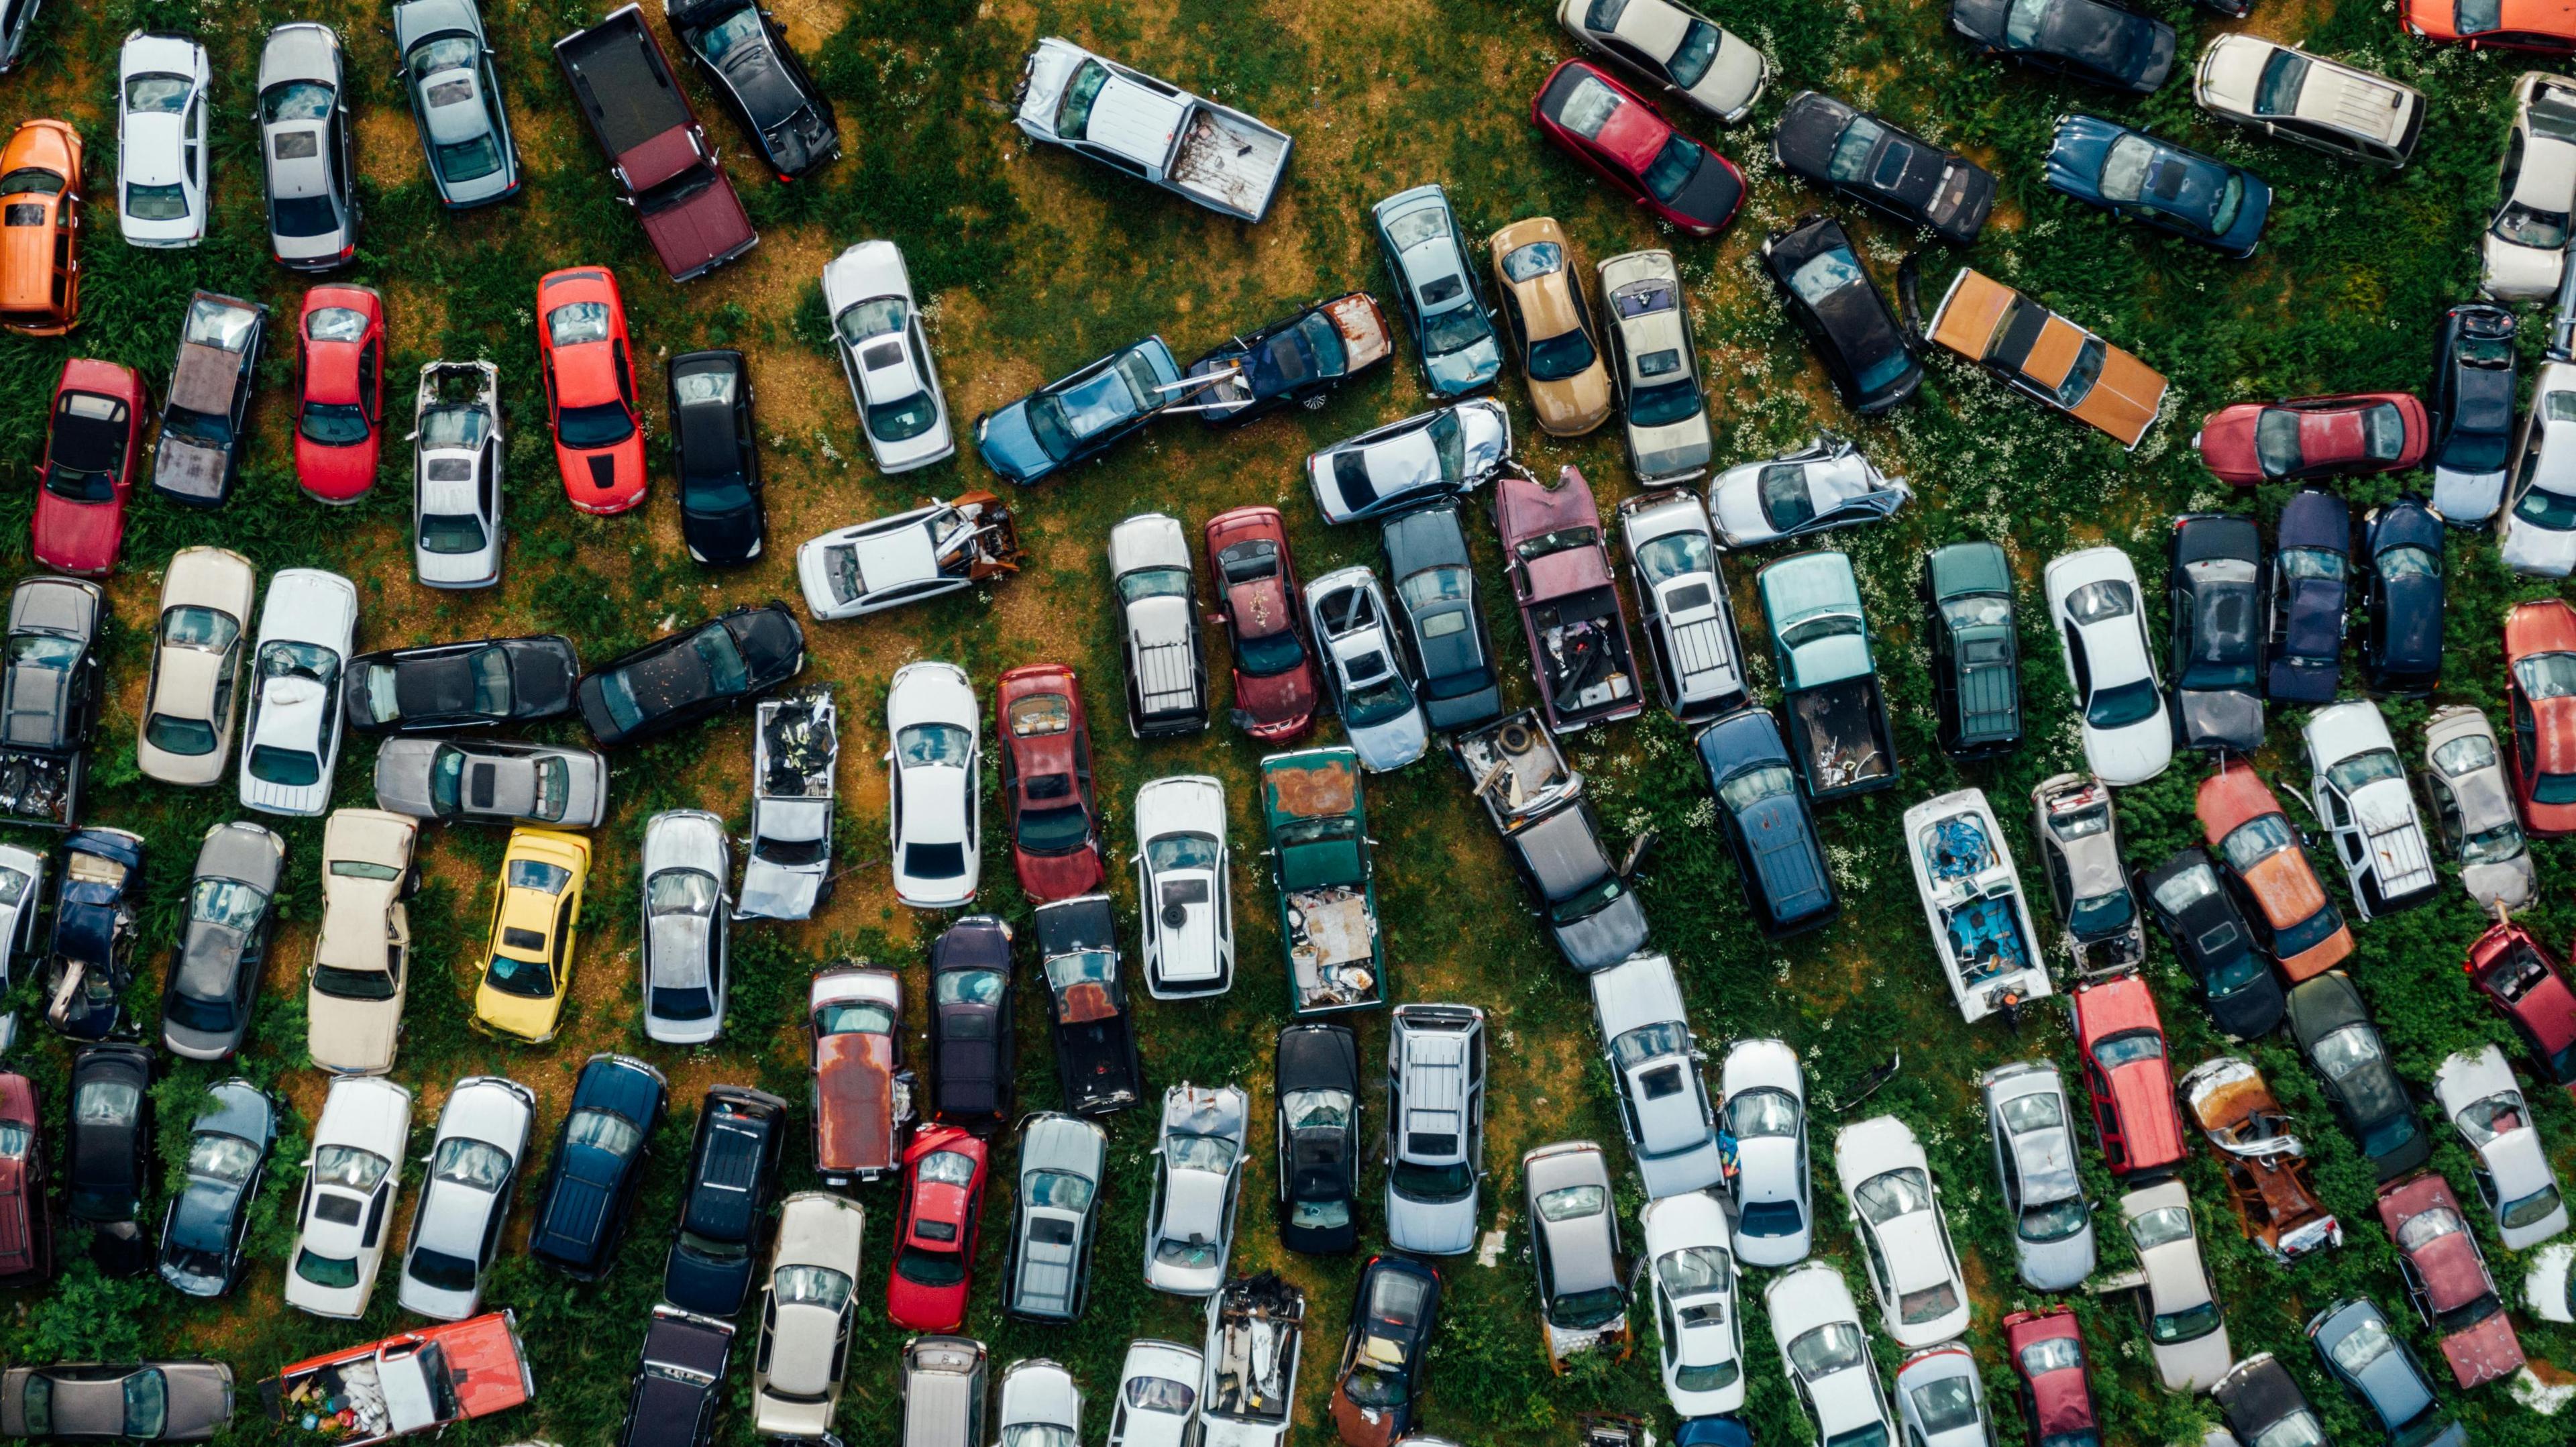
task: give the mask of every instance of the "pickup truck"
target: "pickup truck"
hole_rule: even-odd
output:
[[[630,4],[554,42],[556,57],[626,201],[636,209],[655,252],[674,281],[688,281],[749,252],[759,239],[638,6]]]
[[[104,592],[97,582],[40,575],[19,583],[9,598],[5,658],[0,660],[0,819],[67,828],[78,823],[88,744],[101,702],[100,632],[109,614]],[[23,904],[29,918],[36,912],[35,900]]]
[[[1221,213],[1257,224],[1270,206],[1293,144],[1289,136],[1249,115],[1190,94],[1056,37],[1045,37],[1025,60],[1014,104],[1018,128],[1037,140],[1062,146]]]
[[[1522,710],[1486,726],[1453,736],[1449,746],[1470,780],[1474,794],[1499,832],[1508,832],[1518,819],[1546,812],[1581,790],[1582,776],[1571,767],[1536,710]]]
[[[1551,489],[1520,468],[1505,470],[1496,483],[1492,507],[1499,537],[1507,552],[1506,571],[1523,621],[1547,723],[1559,734],[1640,715],[1644,698],[1592,491],[1579,470],[1567,464]]]
[[[535,1388],[513,1312],[504,1311],[398,1334],[369,1344],[296,1362],[259,1385],[263,1410],[270,1419],[341,1447],[361,1447],[499,1413],[533,1400]]]
[[[756,706],[749,852],[735,918],[806,920],[829,891],[837,750],[837,708],[827,687],[819,687],[795,695],[765,700]]]
[[[1385,1004],[1385,964],[1374,890],[1374,871],[1357,754],[1347,747],[1324,747],[1268,756],[1261,764],[1261,799],[1287,957],[1292,1009],[1300,1018]]]
[[[1286,1440],[1292,1416],[1306,1302],[1303,1291],[1268,1272],[1257,1276],[1234,1278],[1209,1300],[1201,1402],[1201,1447],[1276,1447]]]
[[[1869,640],[1857,579],[1845,554],[1816,550],[1776,561],[1759,570],[1755,584],[1773,642],[1773,656],[1783,692],[1791,750],[1811,798],[1820,802],[1890,787],[1898,781],[1898,764]]]

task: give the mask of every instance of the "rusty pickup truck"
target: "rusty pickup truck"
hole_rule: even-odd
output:
[[[1645,701],[1592,490],[1579,470],[1568,464],[1552,488],[1515,466],[1498,477],[1493,498],[1494,522],[1508,558],[1506,570],[1524,626],[1546,721],[1559,734],[1640,715]]]

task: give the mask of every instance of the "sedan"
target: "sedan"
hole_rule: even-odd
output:
[[[384,417],[385,313],[381,296],[372,287],[317,284],[306,292],[298,333],[302,346],[298,361],[294,463],[299,485],[316,501],[338,504],[353,502],[373,489],[381,453]]]
[[[1512,440],[1508,415],[1499,401],[1476,399],[1378,427],[1310,454],[1306,460],[1307,478],[1325,522],[1338,523],[1375,519],[1470,491],[1484,482],[1509,460]]]
[[[12,1287],[42,1286],[53,1270],[53,1233],[48,1186],[46,1124],[34,1082],[16,1071],[0,1071],[0,1282]]]
[[[1658,954],[1640,954],[1589,975],[1595,1022],[1609,1073],[1620,1102],[1619,1118],[1646,1194],[1650,1199],[1722,1186],[1724,1153],[1679,985],[1668,957]]]
[[[2013,1312],[2003,1319],[2005,1347],[2019,1380],[2022,1413],[2032,1444],[2077,1443],[2099,1439],[2101,1423],[2089,1387],[2081,1327],[2071,1307],[2058,1305],[2042,1309]]]
[[[928,971],[930,1018],[929,1042],[933,1066],[931,1112],[942,1121],[988,1131],[1011,1119],[1016,1093],[1016,1043],[1011,926],[992,915],[967,915],[941,933],[932,945]]]
[[[1133,807],[1137,844],[1135,855],[1147,990],[1156,999],[1193,998],[1221,994],[1230,987],[1234,958],[1225,794],[1222,783],[1210,775],[1182,775],[1153,779],[1138,788]]]
[[[1200,384],[1189,407],[1211,428],[1237,425],[1294,403],[1308,410],[1318,409],[1349,379],[1393,358],[1393,337],[1375,297],[1366,292],[1353,292],[1310,305],[1291,315],[1229,338],[1190,363],[1185,375]]]
[[[1854,1302],[1838,1266],[1817,1261],[1772,1278],[1764,1287],[1765,1313],[1782,1356],[1783,1369],[1820,1441],[1857,1444],[1898,1441],[1898,1431],[1888,1412],[1871,1350]]]
[[[849,619],[957,592],[1016,571],[1021,561],[1012,514],[992,493],[976,492],[829,531],[806,541],[797,550],[796,565],[800,591],[809,613],[818,621]]]
[[[1311,581],[1306,589],[1307,621],[1326,664],[1324,672],[1349,742],[1370,771],[1396,770],[1421,758],[1429,745],[1429,729],[1423,708],[1395,647],[1386,600],[1374,575],[1365,566],[1341,569]]]
[[[1458,397],[1487,388],[1500,376],[1502,348],[1459,232],[1456,216],[1442,187],[1434,182],[1391,195],[1373,206],[1371,216],[1379,247],[1430,388],[1437,397]]]
[[[329,26],[303,21],[274,27],[267,36],[256,71],[271,250],[278,263],[296,271],[321,272],[346,264],[354,255],[359,213],[353,189],[356,175],[340,38]]]
[[[2375,1168],[2379,1182],[2390,1182],[2423,1165],[2431,1153],[2431,1140],[2415,1118],[2413,1103],[2355,986],[2341,971],[2332,971],[2304,982],[2288,994],[2287,1016],[2293,1036],[2347,1132]]]
[[[1744,178],[1734,165],[1708,146],[1675,130],[1649,102],[1591,62],[1577,58],[1559,63],[1531,99],[1531,121],[1543,134],[1659,220],[1696,237],[1714,236],[1733,220],[1747,192]]]
[[[473,998],[473,1024],[502,1037],[531,1044],[545,1044],[559,1031],[576,960],[578,924],[593,856],[591,841],[584,835],[522,826],[513,830],[503,852],[490,935]]]
[[[2059,117],[2045,162],[2045,181],[2051,188],[2094,207],[2240,259],[2253,255],[2273,203],[2273,188],[2251,172],[2114,121],[2090,115],[2072,114]]]
[[[2103,545],[2063,555],[2047,563],[2042,580],[2050,616],[2058,631],[2072,691],[2080,708],[2081,741],[2089,770],[2111,786],[2136,785],[2160,775],[2172,760],[2173,738],[2146,630],[2137,575],[2125,552]]]
[[[398,1302],[404,1309],[439,1320],[462,1320],[478,1312],[484,1278],[498,1250],[518,1174],[524,1162],[536,1111],[536,1097],[527,1087],[501,1077],[477,1076],[460,1080],[449,1093],[441,1111],[399,1279]]]
[[[284,1291],[285,1303],[319,1316],[353,1319],[365,1314],[390,1236],[392,1207],[401,1183],[398,1165],[406,1156],[412,1105],[411,1091],[380,1076],[343,1076],[332,1080],[313,1134]]]
[[[2305,1330],[2324,1367],[2373,1412],[2392,1442],[2414,1443],[2419,1447],[2468,1447],[2465,1429],[2440,1417],[2433,1387],[2411,1349],[2397,1337],[2389,1320],[2369,1298],[2348,1298],[2334,1302],[2311,1317]]]
[[[102,576],[114,570],[119,558],[137,466],[143,454],[143,417],[149,406],[141,375],[127,365],[74,356],[66,360],[57,380],[40,461],[30,528],[31,555],[39,565],[73,575]]]
[[[1772,458],[1731,467],[1711,482],[1708,509],[1720,542],[1729,549],[1744,549],[1885,519],[1914,496],[1906,480],[1885,475],[1848,439],[1820,431],[1805,445]]]
[[[2470,301],[2445,308],[2437,333],[2433,377],[2425,399],[2432,430],[2428,459],[2433,476],[2431,507],[2452,527],[2485,527],[2495,516],[2503,502],[2517,388],[2514,314],[2504,306]]]
[[[2146,944],[2136,901],[2126,875],[2111,794],[2100,782],[2078,774],[2060,774],[2043,781],[2033,791],[2034,830],[2057,914],[2066,922],[2068,943],[2080,972],[2143,962]]]
[[[759,607],[745,605],[659,639],[585,673],[576,683],[575,700],[584,724],[601,745],[610,746],[653,738],[726,710],[779,686],[802,670],[805,654],[803,631],[784,604],[774,601]]]
[[[1154,1155],[1158,1159],[1145,1224],[1143,1267],[1145,1284],[1157,1290],[1193,1297],[1213,1296],[1224,1282],[1240,1194],[1249,1119],[1249,1096],[1239,1087],[1208,1088],[1182,1084],[1165,1092]]]
[[[1598,284],[1604,299],[1613,378],[1624,415],[1623,433],[1631,469],[1642,486],[1686,484],[1705,474],[1713,455],[1713,437],[1681,276],[1671,251],[1649,250],[1609,257],[1597,265]]]
[[[850,246],[824,267],[821,289],[840,357],[873,459],[881,473],[893,474],[924,467],[955,455],[955,443],[935,363],[921,324],[905,261],[895,242],[870,239]]]
[[[1727,125],[1741,122],[1760,98],[1770,77],[1770,64],[1760,50],[1677,0],[1558,0],[1558,23],[1580,44],[1614,62],[1664,92]]]
[[[2176,31],[2166,22],[2099,0],[1951,0],[1951,26],[1988,54],[2012,57],[2032,66],[2141,94],[2156,91],[2170,75],[2177,44]]]
[[[229,1364],[206,1360],[150,1360],[129,1365],[75,1364],[12,1367],[0,1379],[0,1430],[10,1436],[71,1441],[207,1441],[227,1431],[235,1409],[234,1374]]]
[[[1624,1358],[1630,1335],[1627,1313],[1629,1278],[1621,1273],[1618,1225],[1610,1178],[1601,1149],[1587,1140],[1543,1145],[1522,1157],[1522,1176],[1545,1343],[1551,1370],[1561,1371],[1566,1360],[1580,1353],[1614,1348]]]
[[[401,71],[436,197],[449,210],[462,210],[504,200],[517,193],[521,184],[516,153],[499,87],[495,59],[474,0],[397,0],[391,10],[392,43],[401,57]]]
[[[1268,743],[1298,738],[1312,725],[1320,681],[1304,633],[1300,591],[1282,516],[1275,507],[1253,505],[1224,512],[1207,523],[1202,538],[1219,607],[1216,618],[1226,630],[1231,658],[1233,721],[1250,737]]]
[[[2495,730],[2482,711],[2472,705],[2454,704],[2435,709],[2425,722],[2426,768],[2420,775],[2440,834],[2460,868],[2460,882],[2483,911],[2516,910],[2529,903],[2536,889],[2536,870],[2514,804]]]
[[[2367,165],[2402,168],[2415,146],[2427,107],[2422,93],[2381,76],[2245,32],[2217,35],[2201,53],[2192,91],[2196,105],[2216,118]]]
[[[2262,941],[2291,982],[2304,981],[2347,957],[2354,947],[2351,931],[2327,895],[2304,851],[2302,834],[2291,825],[2263,777],[2242,759],[2228,759],[2197,788],[2196,813],[2207,843],[2222,854],[2232,882],[2253,910]]]
[[[1354,1249],[1359,1235],[1357,1214],[1365,1153],[1357,1037],[1348,1026],[1307,1021],[1285,1027],[1278,1036],[1274,1064],[1277,1213],[1280,1241],[1286,1249],[1305,1254],[1342,1254]]]
[[[461,823],[519,824],[570,829],[595,828],[607,815],[609,770],[605,758],[593,750],[486,738],[454,742],[428,738],[393,738],[380,745],[373,774],[377,808],[421,819]]]
[[[1903,1360],[1895,1375],[1892,1397],[1907,1431],[1907,1441],[1930,1447],[1989,1447],[1991,1427],[1973,1355],[1964,1343],[1953,1342],[1914,1351]]]
[[[1876,116],[1814,90],[1792,96],[1783,108],[1773,138],[1773,152],[1782,168],[1826,192],[1860,202],[1908,227],[1922,226],[1955,245],[1972,245],[1986,223],[1996,196],[1994,175],[1968,158],[1937,146]]]
[[[1382,549],[1403,626],[1394,630],[1403,648],[1405,671],[1420,680],[1418,690],[1428,727],[1445,732],[1484,724],[1500,714],[1501,696],[1490,637],[1478,602],[1473,559],[1456,502],[1435,502],[1383,519],[1380,532]]]
[[[1918,387],[1923,373],[1905,333],[1837,219],[1811,212],[1766,240],[1762,249],[1763,260],[1790,313],[1813,342],[1844,404],[1861,417],[1882,414],[1906,400]]]
[[[1755,921],[1767,937],[1778,939],[1832,921],[1841,911],[1809,800],[1799,787],[1777,719],[1766,709],[1744,707],[1711,723],[1693,741],[1718,803],[1717,813]]]
[[[672,452],[679,485],[682,539],[693,561],[712,566],[737,566],[762,556],[764,520],[753,389],[739,350],[709,350],[684,353],[670,358],[666,370]]]
[[[580,663],[571,641],[557,634],[546,634],[377,651],[350,658],[342,689],[349,728],[368,733],[428,733],[543,721],[571,713]]]
[[[2378,1216],[2397,1247],[2401,1272],[2420,1315],[2434,1333],[2457,1386],[2464,1390],[2514,1373],[2525,1364],[2524,1351],[2500,1299],[2482,1251],[2460,1213],[2457,1202],[2443,1178],[2428,1172],[2382,1188],[2378,1201]]]
[[[2234,1362],[2221,1309],[2215,1295],[2196,1235],[2189,1198],[2181,1181],[2172,1178],[2129,1191],[2119,1199],[2119,1211],[2147,1281],[2139,1299],[2151,1355],[2165,1390],[2192,1393],[2214,1384]]]
[[[644,500],[647,478],[644,438],[635,413],[638,405],[628,327],[617,282],[608,268],[591,266],[551,271],[538,280],[535,305],[539,319],[540,363],[557,463],[566,494],[576,509],[591,514],[616,514],[632,509]]]
[[[1648,492],[1621,501],[1618,520],[1663,703],[1679,722],[1690,726],[1742,707],[1749,699],[1744,650],[1718,554],[1717,537],[1707,509],[1687,491]],[[1462,539],[1458,562],[1466,563]]]
[[[2528,576],[2566,578],[2576,567],[2576,362],[2543,357],[2510,466],[2512,482],[2500,528],[2499,554],[2508,570]]]
[[[1804,1260],[1810,1249],[1813,1227],[1803,1071],[1796,1051],[1779,1040],[1740,1040],[1730,1047],[1721,1065],[1720,1112],[1725,1128],[1735,1141],[1739,1168],[1731,1187],[1738,1205],[1734,1248],[1743,1264],[1764,1267],[1788,1266]]]
[[[685,1],[676,13],[665,9],[680,44],[725,108],[752,139],[768,166],[782,183],[804,178],[840,155],[836,114],[774,18],[754,0]],[[829,1423],[829,1404],[811,1432],[782,1432],[773,1435],[818,1436]],[[769,1431],[756,1412],[755,1429]]]
[[[67,1214],[71,1221],[94,1229],[92,1256],[116,1274],[134,1274],[150,1257],[137,1218],[155,1179],[155,1106],[150,1094],[156,1069],[148,1046],[110,1042],[83,1047],[73,1056],[70,1074],[68,1123],[63,1152]]]
[[[1125,1351],[1107,1439],[1131,1447],[1187,1447],[1198,1439],[1197,1400],[1205,1369],[1200,1351],[1155,1338],[1132,1341]]]
[[[1587,435],[1608,419],[1612,402],[1611,384],[1566,235],[1553,217],[1539,217],[1507,226],[1489,237],[1488,247],[1497,275],[1503,314],[1518,345],[1529,399],[1542,431],[1556,437]]]
[[[2559,286],[2571,210],[2576,210],[2576,81],[2536,70],[2523,72],[2513,90],[2514,112],[2506,137],[2498,184],[2498,205],[2481,240],[2483,260],[2482,296],[2506,304],[2548,301]],[[2479,9],[2501,19],[2502,0],[2453,0],[2462,18]],[[2576,43],[2576,34],[2551,46],[2561,51]],[[2569,21],[2553,11],[2547,17],[2563,29]],[[2542,19],[2540,6],[2530,18]]]
[[[663,1074],[645,1062],[618,1054],[592,1055],[579,1070],[533,1210],[527,1250],[532,1257],[578,1280],[596,1280],[609,1266],[631,1220],[633,1201],[643,1178],[647,1142],[665,1118],[668,1091]]]
[[[2210,1394],[2219,1407],[2228,1428],[2243,1442],[2272,1443],[2327,1442],[2324,1427],[2295,1378],[2266,1350],[2235,1364],[2210,1387]]]
[[[725,825],[720,817],[707,811],[682,809],[659,812],[646,821],[642,847],[641,991],[645,1007],[643,1026],[648,1038],[663,1044],[698,1045],[715,1041],[723,1031],[730,979],[728,882],[731,860]]]
[[[2103,979],[2079,981],[2069,993],[2086,1086],[2107,1167],[2115,1176],[2148,1175],[2177,1169],[2187,1153],[2161,1021],[2145,976],[2130,971]]]
[[[2459,1051],[2445,1058],[2435,1071],[2435,1098],[2474,1156],[2472,1176],[2479,1195],[2494,1217],[2498,1237],[2507,1250],[2522,1251],[2567,1230],[2569,1214],[2530,1110],[2501,1051],[2491,1043],[2475,1051]]]
[[[247,1252],[252,1215],[278,1133],[277,1102],[244,1079],[218,1081],[206,1091],[203,1104],[191,1124],[183,1187],[171,1200],[162,1226],[157,1272],[172,1289],[190,1297],[209,1298],[225,1296],[240,1279]]]
[[[2445,589],[2442,558],[2444,545],[2443,519],[2419,498],[2408,496],[2364,514],[2360,564],[2363,570],[2365,634],[2361,653],[2365,679],[2372,692],[2417,697],[2430,693],[2440,680]]]
[[[1018,1212],[1011,1247],[1005,1310],[1014,1317],[1069,1324],[1080,1318],[1087,1298],[1093,1242],[1106,1163],[1107,1135],[1100,1126],[1071,1115],[1039,1111],[1022,1124],[1016,1193]]]
[[[418,380],[414,434],[413,573],[422,586],[443,589],[486,588],[500,582],[503,547],[503,487],[506,455],[497,366],[489,362],[454,363],[435,361],[423,365]]]
[[[753,1375],[751,1428],[767,1439],[830,1441],[830,1427],[842,1393],[850,1341],[859,1315],[855,1289],[861,1266],[865,1210],[857,1201],[822,1190],[791,1194],[782,1203],[762,1304],[760,1331]]]
[[[926,661],[905,665],[890,681],[887,696],[887,728],[893,742],[888,752],[893,876],[897,899],[915,908],[946,909],[970,903],[978,890],[980,867],[980,710],[964,670],[944,662]]]
[[[2430,419],[2422,402],[2411,393],[2373,393],[2298,398],[2275,403],[2236,403],[2208,415],[2193,440],[2205,464],[2219,479],[2244,488],[2265,482],[2370,474],[2419,466],[2430,444]]]
[[[239,798],[245,807],[283,815],[317,816],[326,811],[343,734],[342,678],[354,649],[358,602],[355,584],[341,575],[318,569],[294,568],[273,575],[262,609],[253,671],[254,687],[245,715]]]
[[[325,823],[322,842],[321,920],[307,974],[306,1006],[308,1043],[314,1066],[334,1074],[373,1075],[389,1070],[396,1058],[409,979],[410,937],[406,899],[413,891],[417,824],[411,819],[381,810],[345,809],[335,811]]]
[[[962,1128],[941,1125],[918,1131],[906,1150],[894,1237],[896,1256],[888,1279],[886,1313],[893,1325],[913,1332],[954,1332],[963,1324],[979,1240],[989,1149],[987,1143]]]
[[[1387,1447],[1412,1435],[1437,1322],[1442,1283],[1434,1268],[1401,1255],[1382,1255],[1365,1262],[1353,1292],[1351,1319],[1329,1397],[1329,1413],[1343,1447]]]
[[[2503,627],[2507,706],[2514,743],[2508,758],[2508,771],[2525,828],[2534,836],[2553,837],[2576,831],[2576,609],[2561,599],[2549,598],[2515,605],[2506,616]]]
[[[1047,1358],[1030,1358],[1014,1362],[1000,1376],[995,1426],[1001,1442],[1037,1444],[1080,1443],[1083,1395],[1069,1370]]]
[[[996,736],[999,741],[1000,791],[1006,814],[1015,873],[1023,892],[1036,904],[1069,899],[1098,889],[1105,874],[1105,857],[1095,796],[1087,722],[1074,670],[1058,664],[1032,664],[1005,671],[996,683]]]
[[[1742,1318],[1731,1232],[1718,1197],[1696,1190],[1650,1201],[1640,1211],[1648,1287],[1659,1346],[1659,1369],[1668,1401],[1676,1415],[1685,1419],[1734,1413],[1744,1406]]]
[[[2090,1276],[2098,1261],[2090,1204],[2077,1173],[2074,1128],[2063,1081],[2053,1064],[2028,1060],[1996,1067],[1979,1078],[2004,1207],[2010,1212],[2018,1272],[2023,1282],[2040,1291],[2072,1290]]]
[[[2463,969],[2471,984],[2521,1037],[2537,1076],[2551,1084],[2576,1087],[2576,994],[2560,966],[2527,928],[2501,919],[2474,943]]]
[[[271,905],[282,875],[287,845],[276,833],[246,820],[212,825],[203,836],[189,883],[187,913],[166,977],[162,1001],[162,1043],[183,1059],[214,1061],[228,1058],[241,1047],[251,1022],[275,921]]]
[[[186,37],[135,30],[123,40],[118,59],[118,162],[117,213],[122,235],[129,245],[151,248],[189,247],[204,239],[208,215],[208,163],[211,152],[207,115],[211,73],[206,48]]]
[[[1881,1116],[1839,1129],[1835,1142],[1835,1172],[1863,1249],[1865,1271],[1881,1309],[1881,1327],[1901,1348],[1920,1348],[1953,1339],[1966,1331],[1972,1315],[1966,1285],[1929,1173],[1928,1159],[1911,1129],[1893,1116]]]
[[[1021,486],[1034,485],[1079,462],[1097,457],[1117,442],[1138,431],[1176,399],[1183,381],[1177,360],[1161,337],[1151,336],[1091,362],[992,413],[977,416],[974,437],[987,467]]]
[[[2205,849],[2183,848],[2161,865],[2138,875],[2135,888],[2147,901],[2186,974],[2194,981],[2217,1029],[2233,1038],[2250,1039],[2265,1035],[2278,1024],[2285,1006],[2282,988],[2254,947],[2252,931],[2232,894],[2225,888]]]

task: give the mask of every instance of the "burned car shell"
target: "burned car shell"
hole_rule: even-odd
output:
[[[2342,1226],[2317,1197],[2302,1142],[2289,1128],[2291,1122],[2255,1066],[2237,1057],[2220,1055],[2183,1074],[2177,1086],[2193,1120],[2215,1149],[2241,1229],[2273,1260],[2285,1263],[2343,1241]]]
[[[827,686],[760,702],[755,709],[750,836],[735,918],[805,920],[830,895],[836,766],[839,744],[837,707]]]
[[[224,504],[240,468],[244,425],[253,391],[268,310],[265,305],[199,289],[193,296],[184,317],[180,346],[162,412],[153,463],[152,490],[172,501],[207,509]]]
[[[2067,923],[2066,940],[2079,970],[2102,970],[2141,963],[2145,957],[2143,921],[2123,865],[2116,815],[2110,790],[2088,775],[2062,774],[2045,780],[2033,790],[2034,830],[2058,915]]]

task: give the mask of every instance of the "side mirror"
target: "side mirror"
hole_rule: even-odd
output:
[[[1632,875],[1657,839],[1657,830],[1651,826],[1634,838],[1617,872],[1623,880]]]

